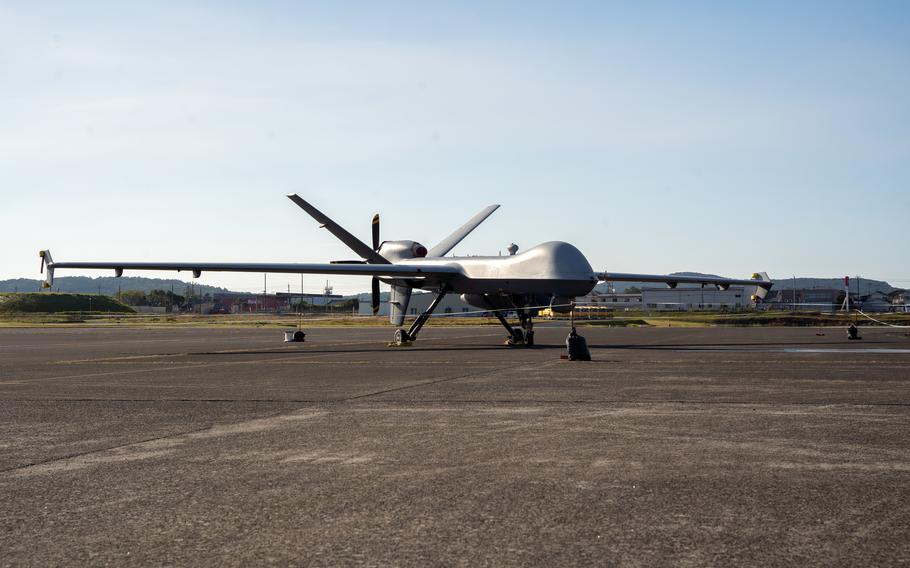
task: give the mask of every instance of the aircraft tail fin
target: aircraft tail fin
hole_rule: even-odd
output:
[[[758,284],[754,292],[751,296],[751,300],[755,303],[760,303],[767,295],[772,285],[771,280],[767,272],[761,272],[752,274],[752,280],[756,280],[767,284]]]
[[[44,273],[46,265],[47,269],[45,280],[42,283],[42,288],[50,289],[53,285],[54,273],[54,263],[49,250],[43,250],[38,252],[41,259],[41,273]]]
[[[428,258],[444,256],[480,224],[501,206],[498,204],[494,204],[483,209],[463,225],[428,251],[426,256]]]
[[[296,194],[290,194],[286,196],[290,199],[346,245],[352,250],[368,262],[372,264],[391,264],[387,259],[380,255],[369,246],[358,239],[323,213],[301,198]]]
[[[411,289],[406,287],[392,285],[391,289],[391,293],[389,301],[389,307],[390,323],[396,326],[402,326],[408,307],[411,295]]]

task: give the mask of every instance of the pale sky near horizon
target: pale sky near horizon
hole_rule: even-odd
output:
[[[504,205],[454,251],[460,254],[496,254],[514,240],[524,249],[546,240],[564,240],[579,246],[597,270],[657,273],[690,270],[740,277],[765,269],[774,277],[862,275],[910,288],[910,2],[506,2],[496,3],[100,2],[0,2],[0,279],[38,276],[38,249],[50,248],[56,260],[157,260],[323,262],[353,255],[284,196],[296,191],[366,241],[373,212],[382,215],[383,239],[413,238],[430,247],[486,204]],[[262,274],[208,274],[199,281],[240,290],[262,290]],[[368,278],[330,277],[337,293],[368,291]],[[297,276],[269,275],[270,291],[300,286]],[[306,276],[306,291],[319,291],[326,278]],[[60,275],[109,273],[61,271]]]

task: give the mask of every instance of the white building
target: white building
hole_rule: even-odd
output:
[[[688,310],[697,310],[744,309],[752,307],[751,293],[742,287],[731,287],[726,290],[718,290],[714,286],[700,288],[690,288],[678,287],[674,289],[668,288],[642,288],[642,308],[647,309],[687,311]]]
[[[597,307],[610,308],[616,310],[642,309],[642,294],[626,293],[604,293],[592,292],[591,294],[576,299],[577,305],[589,305]]]
[[[434,315],[473,312],[478,312],[480,309],[463,302],[458,294],[447,294],[434,311]],[[434,293],[414,291],[411,297],[406,315],[415,317],[427,309],[435,297]],[[372,315],[371,293],[363,293],[358,296],[358,315]],[[389,305],[388,294],[384,293],[381,297],[379,316],[389,316]],[[477,313],[469,313],[468,315],[481,315]]]
[[[906,313],[910,312],[910,291],[904,291],[893,294],[892,303],[892,311]]]

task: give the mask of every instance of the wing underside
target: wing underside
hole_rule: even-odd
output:
[[[48,261],[45,286],[50,287],[53,282],[53,274],[56,269],[102,269],[113,270],[118,277],[125,271],[187,271],[198,277],[204,272],[240,272],[349,275],[375,276],[393,278],[412,278],[431,279],[443,281],[457,276],[459,272],[458,268],[447,266],[412,264],[404,265],[382,264],[313,264],[291,263],[227,263],[193,262],[60,262]],[[50,258],[48,251],[42,251],[42,258]]]
[[[663,283],[674,289],[678,284],[687,284],[712,285],[722,289],[732,286],[756,286],[761,291],[757,294],[762,298],[774,284],[766,273],[762,272],[753,274],[751,279],[735,279],[707,276],[669,275],[638,274],[628,273],[613,273],[606,272],[597,274],[599,281]]]

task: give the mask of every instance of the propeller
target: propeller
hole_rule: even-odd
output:
[[[380,306],[380,293],[379,280],[376,276],[372,276],[372,312],[374,316],[379,314]],[[380,235],[379,214],[374,214],[372,221],[372,243],[373,251],[378,253],[380,245]]]

